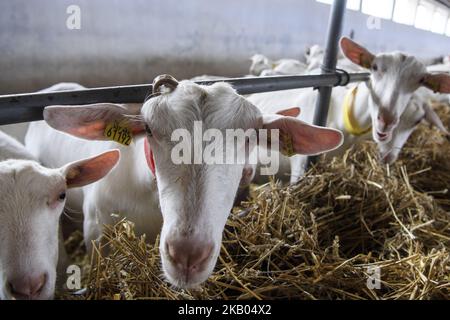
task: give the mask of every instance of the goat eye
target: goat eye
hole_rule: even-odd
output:
[[[148,125],[146,123],[145,128],[145,130],[148,136],[151,137],[153,136],[152,132]]]
[[[372,66],[372,70],[374,71],[378,71],[378,65],[377,64],[373,64]]]
[[[420,84],[424,84],[425,82],[425,77],[422,77],[419,82]]]
[[[66,198],[66,192],[63,192],[59,194],[58,199],[60,201],[64,201]]]

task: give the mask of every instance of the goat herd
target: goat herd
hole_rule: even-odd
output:
[[[285,150],[277,153],[283,172],[290,168],[291,183],[295,183],[304,174],[306,156],[328,152],[336,156],[362,139],[373,139],[377,145],[382,163],[391,163],[396,160],[401,149],[416,126],[424,119],[448,134],[447,130],[429,104],[430,99],[447,99],[450,92],[450,64],[427,66],[417,58],[401,53],[374,54],[348,38],[342,38],[340,44],[343,55],[337,65],[348,71],[370,70],[370,80],[365,83],[333,89],[327,129],[311,125],[317,92],[311,89],[303,89],[241,96],[229,85],[221,82],[208,86],[197,85],[191,80],[177,81],[168,75],[155,78],[153,93],[145,103],[122,105],[107,103],[78,106],[49,106],[44,109],[44,121],[30,123],[24,146],[5,134],[0,134],[0,285],[0,299],[53,299],[58,271],[66,261],[61,239],[60,217],[66,207],[84,213],[84,238],[88,250],[92,250],[92,242],[101,239],[103,225],[114,223],[113,212],[135,222],[137,234],[146,234],[148,240],[153,241],[160,233],[160,252],[164,277],[173,285],[182,288],[198,286],[211,275],[219,255],[224,227],[240,187],[247,185],[254,179],[258,163],[175,164],[173,160],[173,134],[178,128],[193,133],[194,122],[201,122],[203,127],[221,132],[228,130],[279,130],[278,139],[271,136],[266,148]],[[253,76],[281,75],[315,73],[324,52],[316,45],[307,51],[307,65],[295,60],[271,61],[260,54],[253,57],[250,72]],[[83,89],[79,84],[62,83],[45,90],[50,91]],[[254,152],[258,147],[250,146],[247,138],[235,145],[236,150]],[[192,145],[205,151],[212,142]]]

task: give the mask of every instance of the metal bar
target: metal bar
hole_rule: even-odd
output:
[[[339,40],[341,36],[347,0],[334,0],[331,9],[328,28],[326,45],[322,68],[322,74],[326,74],[335,70],[337,62],[337,58],[339,47]],[[332,91],[332,86],[323,86],[319,88],[319,95],[317,101],[313,123],[320,126],[326,126],[327,122],[328,112]],[[316,162],[319,157],[309,157],[307,163],[307,167]]]
[[[444,6],[448,8],[450,8],[450,1],[448,0],[436,0],[437,2]]]
[[[8,95],[0,96],[0,125],[31,121],[42,120],[42,111],[45,106],[54,105],[79,105],[105,102],[116,103],[142,103],[148,93],[152,88],[150,84],[111,87],[84,89],[86,90],[66,91]],[[324,74],[320,75],[284,76],[245,78],[238,78],[222,80],[206,81],[197,81],[196,83],[205,85],[217,82],[227,82],[233,85],[240,94],[249,94],[293,89],[317,86],[338,86],[343,84],[344,79],[336,74]],[[366,73],[350,74],[350,81],[355,82],[366,81],[370,75]]]

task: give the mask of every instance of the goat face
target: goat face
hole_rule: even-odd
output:
[[[393,135],[404,130],[404,128],[411,125],[408,123],[401,123],[401,121],[409,121],[410,116],[403,116],[414,93],[419,87],[424,86],[437,92],[446,93],[450,93],[450,76],[443,74],[431,74],[427,73],[425,65],[416,58],[400,53],[394,53],[374,55],[365,48],[347,38],[341,38],[341,47],[345,56],[353,62],[365,68],[370,70],[371,74],[368,84],[370,95],[368,103],[372,120],[372,132],[374,140],[380,145],[388,143],[394,138]],[[400,130],[396,130],[399,126]]]
[[[195,286],[206,280],[213,270],[220,251],[222,234],[227,218],[231,211],[240,182],[248,183],[254,173],[243,170],[248,167],[247,159],[255,147],[255,141],[264,142],[259,133],[275,132],[271,135],[270,147],[275,149],[279,146],[298,154],[317,154],[335,149],[342,144],[343,135],[337,130],[312,126],[295,118],[299,112],[298,107],[270,115],[264,115],[253,105],[241,96],[229,84],[219,83],[209,86],[201,86],[189,81],[178,82],[171,77],[165,76],[155,81],[153,89],[157,93],[163,82],[170,90],[146,101],[139,113],[137,122],[135,114],[122,106],[107,104],[84,106],[52,106],[45,109],[44,118],[54,128],[85,139],[106,140],[104,133],[108,123],[114,122],[121,123],[126,122],[131,132],[144,134],[152,154],[148,160],[155,172],[163,221],[160,244],[162,267],[166,278],[174,285],[185,288]],[[205,131],[198,139],[197,130],[199,124]],[[217,162],[206,161],[205,155],[211,155]],[[203,154],[200,159],[196,159],[196,154]],[[178,148],[182,144],[188,148]]]
[[[9,160],[0,162],[0,192],[2,196],[0,206],[0,299],[51,299],[54,295],[58,257],[59,225],[59,219],[64,207],[66,189],[82,186],[98,180],[108,173],[118,160],[119,156],[118,151],[111,151],[99,156],[75,162],[58,169],[51,169],[45,168],[33,161],[25,160]]]
[[[151,132],[147,137],[154,155],[160,203],[164,222],[161,234],[160,249],[164,273],[170,282],[180,287],[191,287],[205,281],[212,272],[219,254],[223,229],[232,206],[243,173],[244,163],[214,164],[195,161],[193,152],[187,151],[190,155],[185,164],[177,161],[173,136],[182,129],[191,137],[195,137],[196,124],[201,124],[204,130],[213,129],[225,135],[225,130],[238,129],[245,131],[262,127],[262,119],[259,110],[237,94],[229,85],[219,83],[208,87],[202,87],[188,81],[182,81],[172,93],[151,99],[143,106],[142,113],[144,120]],[[188,142],[188,146],[206,153],[207,148],[215,145],[220,150],[216,140],[207,142],[197,140]],[[243,152],[247,146],[236,144],[236,153]],[[225,145],[224,153],[230,151]]]

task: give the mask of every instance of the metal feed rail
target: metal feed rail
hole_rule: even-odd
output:
[[[151,84],[142,84],[144,85],[121,86],[115,87],[93,88],[83,90],[42,93],[17,94],[0,96],[0,125],[42,120],[42,111],[45,106],[52,105],[76,105],[98,103],[102,102],[119,103],[142,103],[152,88]],[[198,84],[211,84],[217,82],[227,82],[233,85],[240,94],[246,94],[276,91],[310,87],[320,87],[324,86],[329,87],[345,85],[350,82],[354,82],[367,81],[369,74],[365,73],[356,73],[352,74],[340,73],[331,73],[329,74],[293,76],[286,76],[242,78],[208,81],[197,81]]]

